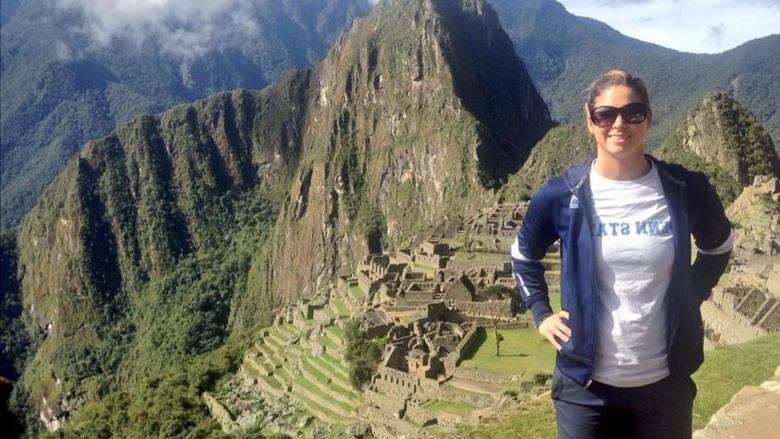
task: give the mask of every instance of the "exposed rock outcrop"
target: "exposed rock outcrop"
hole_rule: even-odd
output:
[[[705,428],[693,433],[693,439],[718,439],[735,438],[768,439],[777,437],[777,433],[780,428],[780,368],[778,366],[773,377],[757,386],[745,386],[723,407],[714,414]]]

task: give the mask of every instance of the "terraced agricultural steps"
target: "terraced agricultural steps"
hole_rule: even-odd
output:
[[[293,321],[263,329],[253,347],[246,352],[239,370],[245,382],[253,385],[263,393],[278,398],[290,398],[298,402],[307,413],[327,423],[339,425],[351,422],[357,415],[357,411],[363,402],[363,395],[353,390],[342,354],[345,344],[345,334],[342,326],[352,314],[352,300],[340,297],[331,297],[327,305],[316,311],[313,319],[304,319],[302,312],[293,313]]]

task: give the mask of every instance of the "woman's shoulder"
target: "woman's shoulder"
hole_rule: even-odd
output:
[[[660,171],[664,173],[674,181],[680,184],[688,186],[692,185],[694,186],[709,185],[708,177],[704,173],[686,168],[684,165],[672,162],[668,162],[652,157],[652,159],[658,167]]]

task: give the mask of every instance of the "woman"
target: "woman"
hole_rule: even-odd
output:
[[[703,361],[703,326],[699,309],[728,263],[733,240],[730,226],[717,195],[705,176],[677,165],[661,162],[645,154],[645,141],[653,120],[649,97],[642,80],[622,71],[613,70],[604,74],[591,85],[586,106],[586,125],[597,146],[596,157],[548,181],[534,196],[512,250],[513,267],[521,298],[531,310],[539,331],[558,350],[551,392],[556,411],[560,438],[648,437],[668,439],[690,437],[692,404],[697,389],[690,376]],[[561,239],[561,311],[555,314],[551,308],[541,262],[549,245]],[[691,265],[691,233],[698,249],[696,261]]]

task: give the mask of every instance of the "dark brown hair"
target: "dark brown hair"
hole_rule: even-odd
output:
[[[622,70],[610,70],[602,75],[589,86],[587,90],[588,98],[585,109],[587,114],[592,109],[595,101],[605,90],[611,87],[620,85],[628,87],[633,90],[650,111],[650,101],[646,85],[642,79]]]

